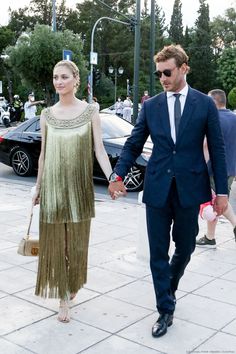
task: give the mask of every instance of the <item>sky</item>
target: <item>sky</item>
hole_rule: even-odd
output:
[[[183,23],[184,27],[187,26],[192,27],[194,23],[198,16],[199,2],[198,0],[182,0],[182,5]],[[10,0],[6,1],[2,0],[1,2],[0,15],[0,25],[7,25],[8,21],[8,8],[15,9],[29,5],[30,0]],[[210,20],[219,15],[223,15],[226,8],[232,7],[236,7],[236,0],[208,0],[210,15]],[[174,0],[155,0],[161,6],[165,13],[166,17],[166,24],[169,23],[173,8]],[[74,8],[77,2],[82,2],[82,0],[66,0],[66,6]],[[150,3],[150,0],[147,1]],[[107,1],[103,0],[105,2]]]

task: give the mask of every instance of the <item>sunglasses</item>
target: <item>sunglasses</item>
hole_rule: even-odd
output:
[[[156,70],[154,73],[154,74],[159,80],[162,76],[163,73],[166,77],[171,77],[172,72],[176,67],[172,69],[166,69],[162,71]]]

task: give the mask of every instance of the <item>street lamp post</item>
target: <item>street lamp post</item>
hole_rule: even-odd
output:
[[[52,0],[52,28],[53,32],[56,32],[56,0]]]
[[[116,103],[117,97],[117,79],[118,75],[122,75],[124,71],[123,67],[119,67],[118,69],[116,68],[111,67],[113,66],[109,66],[108,70],[110,75],[111,74],[115,73],[114,74],[114,91],[115,89],[114,94],[114,103]]]

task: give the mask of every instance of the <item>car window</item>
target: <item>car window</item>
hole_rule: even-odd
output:
[[[36,122],[36,130],[38,133],[41,129],[40,124],[40,120],[39,118]]]
[[[24,130],[27,131],[34,132],[36,130],[36,126],[37,122],[35,121]]]
[[[106,115],[100,115],[101,119],[102,135],[103,139],[107,139],[124,137],[130,135],[133,128],[133,125],[122,119],[114,115],[104,114]]]
[[[40,130],[40,121],[39,119],[35,121],[24,130],[25,131],[35,132],[39,132]]]

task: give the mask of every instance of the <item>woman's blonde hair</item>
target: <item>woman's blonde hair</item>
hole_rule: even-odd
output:
[[[70,70],[73,75],[73,76],[76,80],[76,84],[75,88],[76,92],[79,87],[80,83],[80,79],[79,70],[77,66],[74,62],[66,60],[61,60],[54,66],[54,70],[57,67],[61,66],[65,66],[66,67]]]

